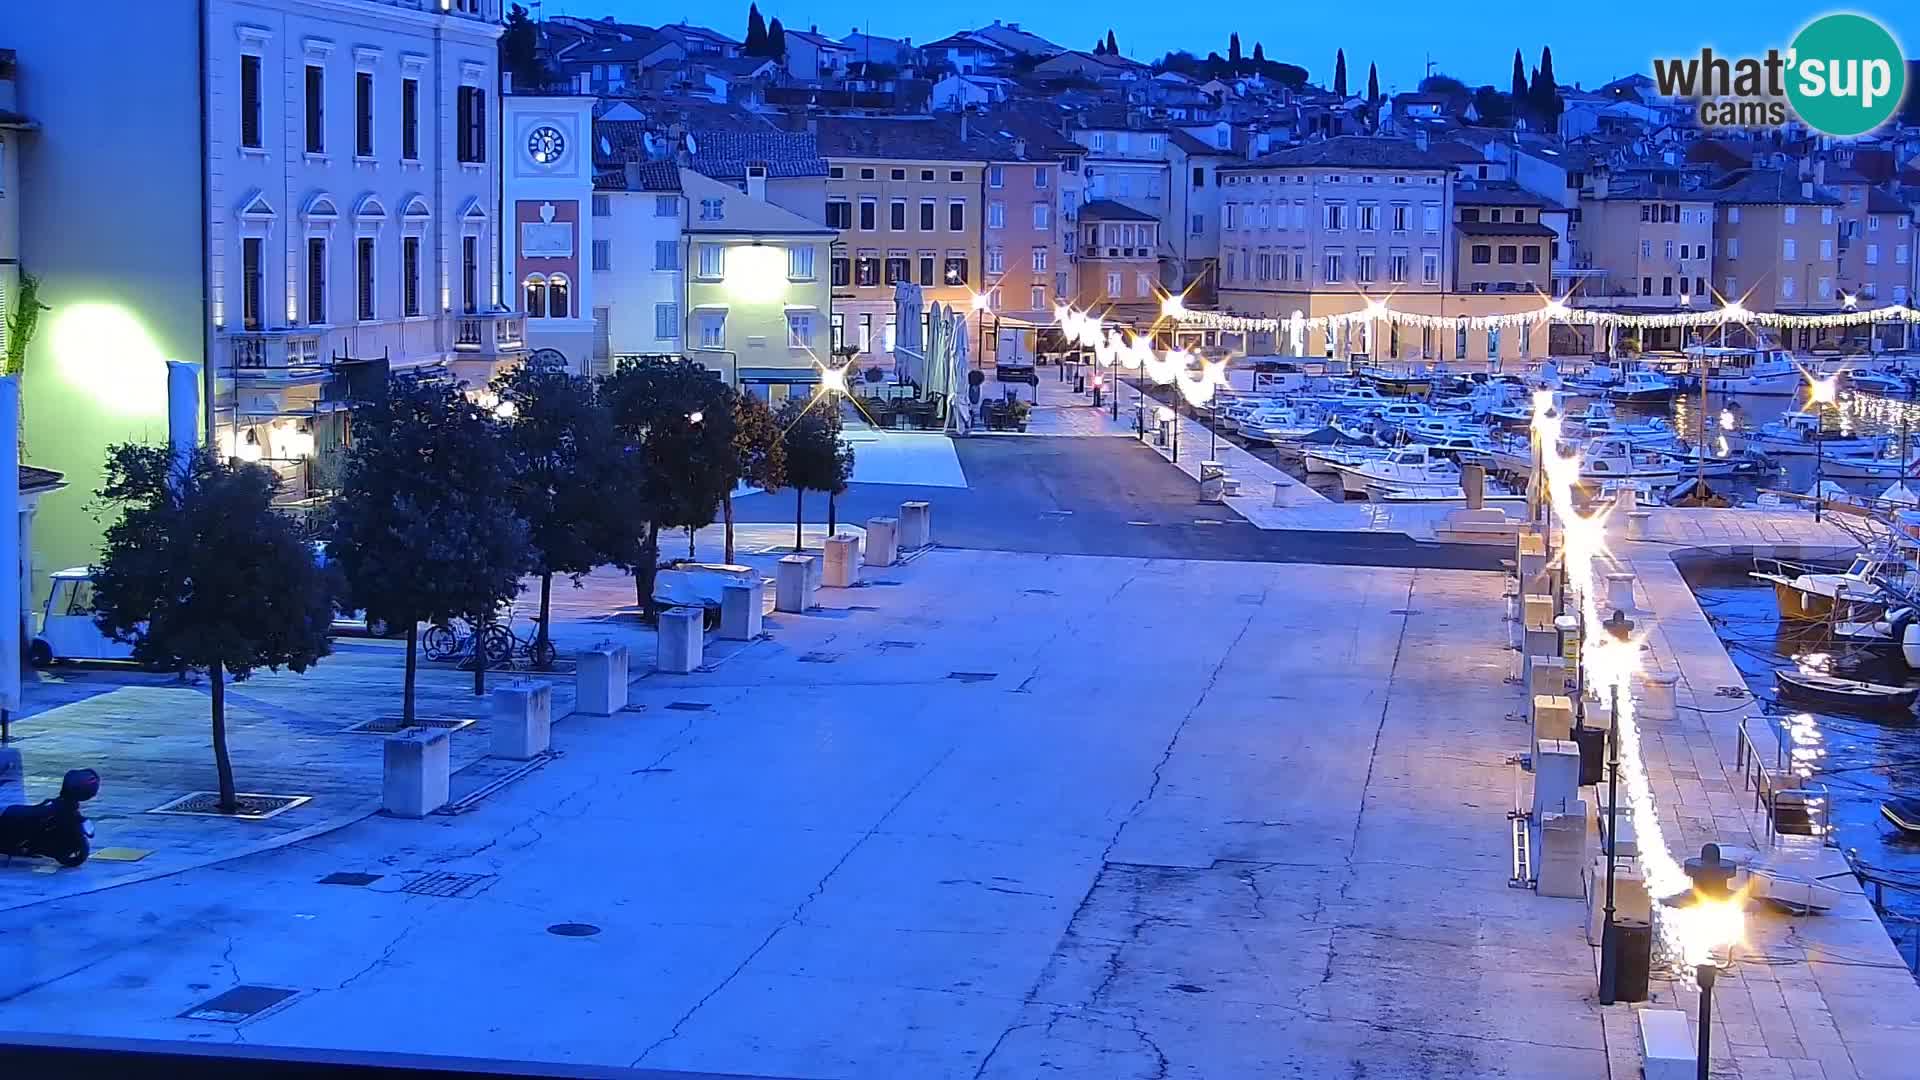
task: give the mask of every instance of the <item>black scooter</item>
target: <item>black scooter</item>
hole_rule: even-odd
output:
[[[0,854],[10,859],[14,856],[43,856],[53,858],[66,867],[77,867],[89,858],[93,826],[80,811],[80,804],[94,797],[99,792],[100,778],[92,768],[67,771],[58,797],[33,805],[16,805],[0,810]]]

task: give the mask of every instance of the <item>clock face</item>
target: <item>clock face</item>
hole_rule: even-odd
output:
[[[565,149],[566,144],[564,135],[557,129],[551,126],[541,126],[534,129],[528,137],[527,151],[531,159],[537,164],[550,165],[558,161]]]

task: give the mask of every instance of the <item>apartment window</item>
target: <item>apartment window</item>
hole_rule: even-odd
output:
[[[890,179],[894,181],[904,181],[906,178],[906,170],[903,168],[894,168],[890,170]]]
[[[1231,203],[1222,204],[1222,231],[1234,231],[1237,204]]]
[[[1706,288],[1703,276],[1697,276],[1694,280],[1694,295],[1698,296],[1706,294]]]
[[[546,313],[546,279],[539,275],[531,275],[525,281],[523,287],[525,312],[529,318],[544,318]]]
[[[655,270],[676,271],[680,269],[679,253],[680,249],[678,241],[672,240],[655,240]]]
[[[1834,212],[1832,207],[1823,207],[1821,211],[1821,224],[1826,225],[1832,225],[1834,222]]]
[[[1325,206],[1325,227],[1331,231],[1337,231],[1343,229],[1344,219],[1344,205],[1337,203],[1330,203]]]
[[[1438,203],[1423,203],[1422,208],[1422,223],[1423,231],[1429,233],[1435,233],[1439,231],[1441,216],[1441,209]]]
[[[1641,258],[1644,260],[1651,260],[1652,256],[1652,242],[1649,238],[1641,240]]]
[[[1459,212],[1459,220],[1463,222],[1476,222],[1480,221],[1480,210],[1477,208],[1461,208]]]
[[[1037,285],[1030,288],[1030,310],[1043,311],[1046,307],[1046,287]]]
[[[809,312],[787,312],[788,347],[792,349],[812,349],[814,315]]]
[[[855,281],[856,285],[862,287],[870,287],[879,285],[879,258],[877,254],[863,251],[856,260],[855,267],[856,274]]]
[[[837,353],[845,343],[845,315],[841,313],[832,313],[830,317],[830,339],[829,346],[831,350]]]
[[[1653,280],[1651,276],[1643,276],[1642,283],[1642,296],[1649,296],[1653,295]]]
[[[1342,256],[1338,253],[1330,253],[1325,256],[1323,269],[1324,273],[1324,282],[1335,283],[1342,281]]]
[[[1373,204],[1362,204],[1358,207],[1359,215],[1359,221],[1358,228],[1363,231],[1377,231],[1377,207]]]
[[[1468,347],[1467,329],[1463,326],[1457,326],[1455,336],[1455,357],[1459,359],[1466,359]]]
[[[877,226],[877,199],[870,197],[861,197],[859,205],[859,228],[864,231],[874,231]]]
[[[1796,207],[1790,206],[1783,207],[1783,222],[1788,225],[1795,224],[1797,219],[1797,211]]]
[[[305,67],[305,149],[307,153],[318,154],[325,152],[324,125],[324,67],[310,64]]]
[[[357,314],[360,321],[370,321],[376,317],[375,289],[375,240],[371,237],[359,237],[356,246]]]
[[[1118,272],[1108,272],[1107,277],[1107,285],[1106,296],[1111,297],[1118,297],[1123,295],[1122,288],[1122,275]]]
[[[1422,254],[1423,264],[1423,283],[1433,284],[1438,283],[1440,259],[1438,252],[1427,251]]]
[[[789,278],[795,280],[812,280],[815,276],[815,249],[810,245],[800,244],[788,248],[789,266],[788,273]]]
[[[924,169],[920,172],[919,177],[922,182],[931,182],[935,180],[935,171],[931,169]]]
[[[484,163],[486,159],[487,139],[486,92],[480,87],[464,86],[459,89],[457,100],[457,159],[464,163]]]
[[[655,303],[656,328],[655,335],[656,339],[672,341],[679,338],[679,319],[677,303],[669,302]]]
[[[401,156],[403,160],[414,161],[419,160],[419,80],[411,78],[402,79],[402,139]]]
[[[964,170],[949,170],[949,182],[963,182],[965,178]]]
[[[1487,265],[1491,263],[1492,250],[1490,245],[1476,244],[1471,247],[1470,259],[1474,265]]]
[[[1726,212],[1726,221],[1730,224],[1738,224],[1741,220],[1741,215],[1739,206],[1729,206]]]
[[[845,170],[844,166],[835,165],[829,167],[829,177],[832,179],[845,179]]]
[[[306,322],[310,325],[323,325],[327,322],[326,307],[327,281],[327,239],[319,237],[312,237],[307,240],[307,267]]]
[[[242,147],[258,149],[263,147],[261,95],[261,57],[253,54],[243,54],[240,59],[240,94],[241,98],[240,139]]]
[[[935,284],[936,257],[930,253],[922,253],[918,260],[918,284],[925,286],[931,286]]]
[[[911,280],[910,258],[905,251],[890,251],[886,260],[884,270],[884,283],[890,286]]]
[[[987,171],[987,187],[996,189],[1004,187],[1004,169],[1001,164],[989,165]]]
[[[700,338],[699,347],[707,349],[724,349],[726,342],[726,321],[727,313],[723,311],[705,311],[699,315]]]
[[[362,71],[355,74],[356,156],[367,158],[374,156],[373,107],[373,73]]]
[[[1394,252],[1390,254],[1389,269],[1389,280],[1394,283],[1403,283],[1407,282],[1408,266],[1408,255],[1404,252]]]
[[[969,270],[968,259],[963,256],[955,256],[949,255],[944,261],[944,282],[949,285],[966,285],[969,280]]]
[[[724,278],[725,262],[725,247],[717,243],[703,243],[698,245],[698,276],[703,279],[716,280]]]
[[[1901,244],[1896,246],[1895,251],[1895,263],[1899,265],[1906,265],[1909,261],[1909,249],[1907,244]]]
[[[1396,204],[1391,207],[1391,229],[1397,233],[1404,233],[1408,231],[1409,225],[1410,207],[1405,204]]]
[[[1780,280],[1780,292],[1782,296],[1790,298],[1795,295],[1795,279],[1791,276],[1782,276]]]
[[[1000,229],[1005,227],[1005,207],[1003,201],[995,200],[987,203],[987,224],[989,228]]]
[[[835,256],[830,259],[830,284],[834,287],[844,287],[851,284],[851,260],[843,256]]]
[[[1204,224],[1205,220],[1203,214],[1195,213],[1190,216],[1190,234],[1197,236],[1202,235],[1204,231]]]
[[[701,198],[699,220],[705,222],[715,222],[723,220],[725,214],[724,205],[726,201],[724,197]]]
[[[1827,277],[1820,277],[1817,282],[1818,296],[1821,299],[1830,299],[1832,291],[1831,279]]]
[[[1783,238],[1782,253],[1783,259],[1788,260],[1793,260],[1796,256],[1796,243],[1793,237]]]
[[[1676,243],[1672,240],[1667,240],[1664,244],[1664,257],[1669,260],[1675,259],[1676,251]]]
[[[1738,258],[1740,253],[1740,243],[1739,238],[1729,238],[1727,241],[1727,254],[1728,258],[1733,259]]]
[[[1375,280],[1375,255],[1371,252],[1359,252],[1356,257],[1356,280],[1360,282],[1371,282]]]
[[[594,271],[611,271],[610,261],[611,243],[607,240],[593,240],[591,248],[591,264]]]
[[[242,325],[245,330],[260,330],[263,324],[264,288],[264,239],[257,237],[250,237],[242,239]]]
[[[948,205],[948,231],[959,232],[965,231],[965,203],[961,200],[951,200]]]
[[[1674,291],[1673,288],[1673,279],[1670,275],[1662,278],[1661,296],[1672,296]]]
[[[469,314],[477,312],[479,303],[478,284],[478,236],[462,236],[462,274],[464,311]]]
[[[861,315],[858,330],[858,347],[861,354],[870,351],[873,339],[873,316],[869,313]]]
[[[1537,245],[1525,245],[1522,249],[1522,264],[1535,265],[1541,263],[1541,248]]]
[[[1833,241],[1829,239],[1823,239],[1820,243],[1820,258],[1824,260],[1833,258]]]
[[[1049,185],[1049,177],[1047,168],[1043,166],[1034,168],[1034,187],[1037,189],[1046,189]]]
[[[402,277],[403,313],[407,316],[418,316],[422,314],[421,294],[421,238],[417,236],[402,237]]]
[[[890,202],[889,228],[894,231],[904,231],[907,226],[907,202],[903,199],[895,199]]]
[[[1517,260],[1517,247],[1513,245],[1499,245],[1497,254],[1498,262],[1504,265],[1516,264]]]
[[[987,249],[985,271],[993,276],[1005,273],[1004,256],[1004,249],[997,247]],[[903,276],[905,261],[903,258]]]
[[[1032,249],[1031,268],[1035,272],[1043,272],[1047,271],[1048,249],[1044,247],[1036,247]]]
[[[919,230],[924,231],[934,231],[936,227],[936,201],[932,199],[921,199],[919,206]]]
[[[1051,227],[1050,214],[1050,205],[1046,203],[1034,203],[1032,209],[1033,227],[1037,230],[1043,230]]]
[[[826,218],[825,222],[828,227],[838,229],[850,229],[852,225],[852,212],[851,203],[843,198],[829,199],[826,205]]]
[[[865,180],[872,180],[876,178],[876,170],[870,167],[860,168],[860,179]]]
[[[571,315],[569,283],[565,275],[555,274],[549,280],[549,293],[548,316],[554,318],[567,318]]]
[[[593,217],[609,217],[611,213],[610,204],[610,196],[605,193],[594,193],[591,198],[591,211]]]

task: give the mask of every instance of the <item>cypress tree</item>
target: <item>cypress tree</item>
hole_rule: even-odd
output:
[[[1109,29],[1105,39],[1106,55],[1118,55],[1117,45],[1113,31]]]
[[[1237,65],[1242,59],[1241,43],[1238,33],[1234,32],[1230,36],[1228,60]]]
[[[1367,100],[1370,105],[1377,105],[1381,99],[1377,75],[1377,65],[1370,63],[1369,69],[1368,82]]]
[[[1336,62],[1333,85],[1333,92],[1339,97],[1343,99],[1347,97],[1347,72],[1343,49],[1339,49],[1336,55]]]
[[[750,5],[748,21],[743,50],[746,55],[753,56],[765,55],[768,34],[766,25],[755,3]]]
[[[1527,75],[1520,50],[1516,49],[1514,59],[1510,91],[1516,110],[1522,108],[1529,98],[1529,88]]]
[[[786,53],[786,45],[784,28],[779,18],[775,17],[770,22],[767,32],[766,55],[773,59],[784,61]]]

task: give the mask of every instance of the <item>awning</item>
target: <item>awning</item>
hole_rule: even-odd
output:
[[[820,382],[820,369],[810,365],[803,368],[793,368],[741,367],[736,370],[737,381],[744,383],[815,385]]]

